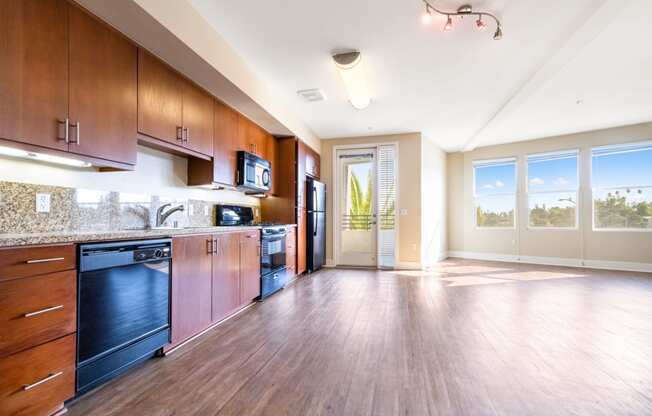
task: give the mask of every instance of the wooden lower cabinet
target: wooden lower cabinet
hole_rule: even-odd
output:
[[[297,266],[296,262],[297,258],[296,233],[296,227],[290,227],[286,239],[286,263],[288,274],[288,278],[291,279],[296,275]]]
[[[0,337],[0,356],[11,354],[75,332],[76,328],[77,292],[77,276],[75,270],[70,270],[31,277],[21,278],[0,282],[0,326],[2,333]]]
[[[260,296],[260,230],[253,230],[245,232],[235,232],[174,237],[173,242],[172,277],[172,342],[167,351],[241,309]]]
[[[62,409],[64,401],[74,396],[75,387],[75,369],[76,335],[72,334],[56,340],[0,359],[0,415],[10,415],[14,416],[25,415],[50,415]]]
[[[212,285],[212,318],[213,322],[218,322],[236,311],[241,306],[240,291],[240,235],[236,233],[214,235],[215,248],[213,258]]]
[[[212,319],[212,235],[193,235],[173,238],[172,251],[173,255],[172,262],[172,277],[171,336],[173,345],[180,343],[211,325]]]
[[[297,271],[296,269],[297,274],[301,274],[306,271],[307,261],[307,239],[306,235],[307,231],[307,213],[304,207],[298,207],[297,210]]]
[[[243,304],[247,304],[260,296],[261,292],[260,267],[260,231],[257,230],[245,233],[241,233],[240,238],[240,270],[241,292],[241,299]]]

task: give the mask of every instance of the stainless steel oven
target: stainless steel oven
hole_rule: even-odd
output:
[[[239,188],[255,192],[266,192],[270,190],[271,186],[271,166],[270,162],[255,155],[244,151],[238,151],[237,156],[237,184]]]

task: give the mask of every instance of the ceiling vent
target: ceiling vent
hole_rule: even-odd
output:
[[[302,97],[305,101],[312,102],[325,101],[326,97],[323,91],[319,89],[306,89],[297,91],[297,94]]]

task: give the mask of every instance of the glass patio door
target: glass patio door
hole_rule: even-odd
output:
[[[338,149],[336,153],[338,186],[337,200],[339,217],[338,238],[338,265],[375,267],[377,263],[377,161],[377,148],[357,148],[355,149]]]

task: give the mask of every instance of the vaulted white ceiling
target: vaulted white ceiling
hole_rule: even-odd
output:
[[[652,0],[490,0],[470,2],[475,8],[491,10],[503,20],[504,38],[500,41],[492,41],[493,26],[485,32],[476,32],[471,18],[456,22],[454,30],[446,34],[441,29],[446,18],[438,17],[429,27],[419,23],[424,6],[421,0],[291,0],[277,1],[191,0],[191,4],[242,57],[279,98],[321,138],[328,138],[418,131],[448,151],[616,126],[652,120],[652,25],[648,22],[652,13]],[[330,57],[332,50],[354,47],[362,52],[373,101],[366,110],[355,110],[348,104],[345,91]],[[297,90],[320,87],[328,97],[326,101],[309,104],[296,95]],[[448,0],[435,1],[434,5],[444,9],[456,9],[461,3]]]

